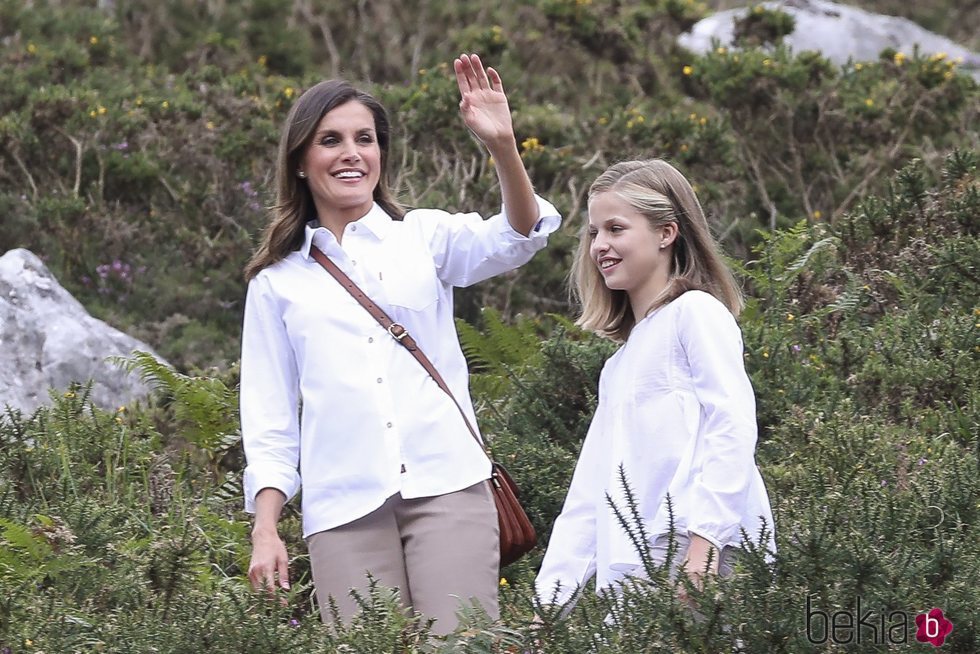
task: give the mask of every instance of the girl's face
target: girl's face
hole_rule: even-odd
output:
[[[318,213],[322,219],[325,213],[345,220],[355,220],[365,215],[371,208],[374,191],[380,179],[381,155],[376,133],[374,117],[369,109],[357,101],[350,101],[327,112],[321,120],[307,149],[300,162],[300,169],[305,173]]]
[[[588,231],[590,238],[590,256],[603,278],[608,289],[625,291],[633,303],[652,293],[651,302],[666,281],[669,273],[671,250],[669,246],[675,231],[666,227],[653,228],[649,219],[635,209],[617,193],[609,191],[596,195],[589,204],[589,216]]]

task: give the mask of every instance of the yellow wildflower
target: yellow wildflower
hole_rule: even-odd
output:
[[[507,579],[503,577],[501,577],[499,581],[499,586],[501,587],[505,587],[509,586],[509,583]]]
[[[944,52],[939,52],[934,54],[931,58],[934,61],[939,61],[944,60],[947,56],[948,55]]]
[[[161,103],[161,107],[164,109],[166,109],[170,107],[169,102],[165,100]]]
[[[687,152],[689,148],[687,144],[682,144],[680,147],[680,151],[683,152]]]
[[[94,110],[93,110],[89,112],[90,117],[94,118],[97,117],[97,112]]]
[[[724,47],[721,47],[717,48],[716,53],[719,55],[724,55],[727,53],[727,49]]]
[[[901,66],[906,59],[906,55],[901,52],[896,52],[893,58],[894,64]]]
[[[529,137],[522,142],[522,148],[525,153],[530,152],[535,152],[543,150],[544,148],[537,137]]]
[[[214,123],[211,121],[207,121],[205,127],[209,130],[213,130],[215,127]]]
[[[105,106],[99,105],[98,108],[98,113],[99,115],[103,115],[107,113],[107,109]]]
[[[869,98],[868,97],[865,101],[865,105],[870,108],[871,107],[875,104],[874,103],[873,99]]]
[[[608,117],[606,116],[600,116],[598,119],[598,124],[602,125],[606,125],[608,122]]]
[[[691,113],[689,116],[689,119],[693,122],[697,121],[698,117],[699,116],[695,113]]]
[[[283,94],[287,97],[285,98],[292,98],[295,92],[293,88],[289,86],[288,86],[283,90]]]
[[[772,65],[772,61],[768,58],[763,60],[763,66],[768,67]]]
[[[762,354],[763,358],[769,359],[769,354],[767,351],[763,351]]]
[[[706,125],[707,121],[707,118],[703,117],[701,119],[700,117],[699,124],[702,126]]]
[[[682,70],[682,71],[685,76],[690,76],[693,72],[693,68],[689,65],[685,65]]]
[[[859,62],[854,65],[854,69],[857,71],[859,71],[863,69],[863,64]]]
[[[822,216],[822,212],[819,210],[815,210],[813,213],[813,218],[816,220],[820,220]]]
[[[792,322],[794,319],[795,321],[795,315],[791,313],[787,313],[786,316],[787,321]]]
[[[257,60],[257,62],[260,66],[265,67],[267,64],[267,56],[265,55],[260,55]]]
[[[140,96],[141,97],[137,97],[137,99],[135,101],[136,106],[142,106],[143,102],[143,98]]]
[[[28,43],[27,48],[26,48],[28,53],[34,55],[37,51],[37,47],[36,45],[32,43]]]
[[[89,41],[91,45],[97,45],[99,41],[98,37],[93,35],[92,37],[91,35]]]
[[[953,72],[951,71],[946,71],[943,76],[946,81],[951,80],[955,76]]]

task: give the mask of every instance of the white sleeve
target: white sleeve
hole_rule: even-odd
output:
[[[546,245],[548,236],[557,229],[562,219],[554,205],[535,195],[539,211],[539,220],[528,237],[512,229],[504,210],[486,220],[476,213],[452,214],[443,211],[423,209],[408,212],[405,221],[418,220],[427,239],[439,279],[452,286],[465,287],[514,269],[529,261],[534,254]]]
[[[693,477],[687,530],[705,538],[719,548],[726,543],[739,540],[739,530],[755,468],[755,449],[757,434],[754,393],[744,368],[741,332],[733,316],[720,301],[704,292],[688,292],[676,300],[683,303],[678,314],[678,335],[690,367],[695,392],[701,408],[701,424],[698,447],[699,459],[694,465],[701,470]]]
[[[277,488],[290,500],[300,488],[299,464],[300,438],[298,414],[298,369],[277,301],[266,276],[260,274],[249,283],[245,306],[242,345],[240,393],[240,409],[243,444],[247,460],[244,476],[245,511],[255,513],[255,494],[267,487]]]
[[[535,581],[536,592],[540,602],[544,604],[564,604],[577,597],[579,589],[596,573],[597,523],[597,500],[606,501],[601,491],[600,467],[603,460],[601,455],[602,443],[600,430],[602,405],[601,400],[581,450],[563,508],[553,527],[546,553]]]

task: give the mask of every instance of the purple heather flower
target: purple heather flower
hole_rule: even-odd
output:
[[[927,459],[923,457],[918,460],[918,465],[920,466],[924,465],[927,461]]]
[[[294,627],[298,627],[300,623],[297,619],[294,618],[289,620],[289,626]]]
[[[118,151],[125,151],[129,148],[128,142],[124,140],[124,141],[121,142],[112,146],[112,148]]]
[[[802,348],[799,344],[794,344],[791,349],[795,353],[796,353],[800,352]]]

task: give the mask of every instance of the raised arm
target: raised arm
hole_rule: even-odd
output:
[[[461,95],[460,112],[465,123],[472,132],[487,148],[494,161],[501,189],[502,199],[508,219],[514,230],[525,236],[529,235],[539,218],[538,209],[531,183],[517,147],[509,106],[499,73],[491,67],[485,69],[478,56],[464,54],[454,60],[454,69]]]

